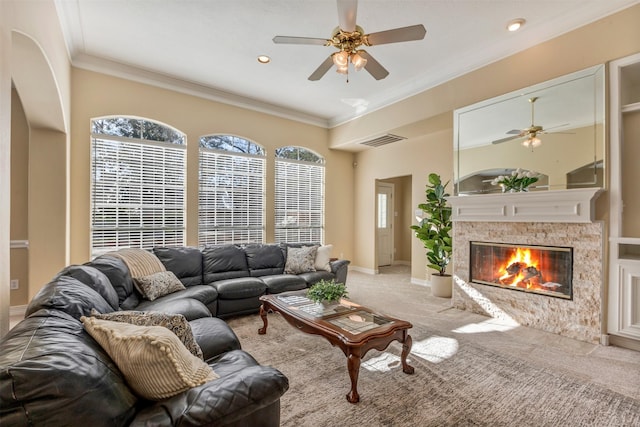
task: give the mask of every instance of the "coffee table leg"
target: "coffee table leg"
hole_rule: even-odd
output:
[[[259,335],[260,334],[266,334],[266,330],[268,325],[267,314],[267,310],[265,310],[264,305],[263,303],[260,308],[260,317],[262,318],[263,322],[263,327],[258,330]]]
[[[412,346],[412,339],[410,335],[408,335],[406,329],[404,332],[403,349],[401,355],[401,360],[404,373],[409,374],[414,374],[414,367],[407,364],[406,358],[410,353]]]
[[[357,385],[358,379],[361,360],[360,356],[350,353],[347,358],[348,363],[348,369],[351,382],[351,388],[350,392],[346,396],[347,400],[351,403],[355,403],[359,402],[359,395],[357,391]]]

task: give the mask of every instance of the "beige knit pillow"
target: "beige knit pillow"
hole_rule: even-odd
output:
[[[180,393],[188,389],[220,377],[205,362],[190,353],[175,334],[163,326],[140,326],[88,317],[80,318],[87,332],[102,346],[116,364],[135,393],[148,400],[161,400]]]

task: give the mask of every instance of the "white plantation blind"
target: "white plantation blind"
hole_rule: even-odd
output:
[[[322,159],[316,156],[316,162],[283,158],[277,158],[275,162],[275,242],[324,242],[324,180],[325,168]]]
[[[229,152],[201,147],[199,158],[200,183],[199,196],[199,245],[231,243],[263,242],[264,234],[265,178],[265,158],[261,150],[256,154],[249,154]]]
[[[185,146],[173,143],[129,140],[113,136],[93,135],[92,140],[92,180],[91,247],[93,256],[124,247],[149,248],[156,246],[172,246],[185,244],[185,190],[186,153]]]

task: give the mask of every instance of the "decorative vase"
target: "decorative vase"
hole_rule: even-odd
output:
[[[444,275],[432,274],[430,282],[431,288],[431,292],[433,296],[444,298],[451,298],[452,294],[452,275]]]

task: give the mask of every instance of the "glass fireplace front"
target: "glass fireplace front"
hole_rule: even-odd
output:
[[[572,300],[572,277],[573,249],[569,247],[558,247],[479,242],[472,242],[470,244],[470,281],[475,283],[540,294]]]

